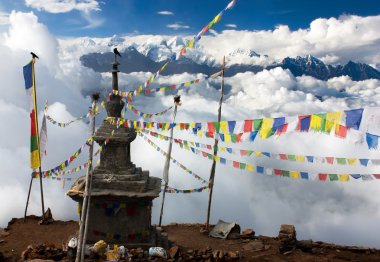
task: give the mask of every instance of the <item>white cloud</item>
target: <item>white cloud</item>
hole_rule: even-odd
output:
[[[182,29],[187,29],[191,28],[187,25],[181,24],[183,23],[173,23],[175,24],[169,24],[165,26],[167,27],[175,30]]]
[[[164,10],[165,11],[161,11],[157,12],[157,14],[164,15],[174,15],[174,13],[173,12]]]
[[[99,3],[95,0],[25,0],[25,4],[30,7],[36,9],[40,11],[42,10],[51,13],[64,13],[76,10],[84,12],[95,11],[100,11]]]
[[[30,7],[38,10],[56,14],[57,13],[67,13],[76,10],[80,12],[81,16],[85,19],[88,24],[82,28],[87,29],[95,28],[103,24],[106,19],[96,16],[95,12],[101,11],[98,1],[94,0],[25,0],[25,4]]]
[[[235,24],[225,24],[226,27],[233,28],[237,28],[237,25]]]
[[[5,25],[9,24],[9,13],[1,12],[0,13],[0,27],[1,25]]]
[[[205,50],[211,55],[215,56],[221,52],[227,54],[239,48],[251,49],[260,54],[266,54],[279,60],[288,57],[303,56],[310,54],[323,58],[334,57],[333,63],[345,63],[350,60],[363,62],[375,65],[378,63],[380,56],[379,46],[380,40],[380,28],[377,26],[380,22],[380,16],[373,16],[363,17],[351,15],[337,18],[320,18],[312,21],[309,28],[293,31],[286,25],[279,25],[273,30],[259,30],[255,31],[239,30],[226,30],[215,36],[205,35],[199,44],[204,46]]]

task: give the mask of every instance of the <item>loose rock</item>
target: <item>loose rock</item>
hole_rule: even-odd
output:
[[[168,253],[170,258],[173,258],[174,259],[178,257],[179,255],[179,247],[177,246],[173,246],[173,247],[169,249]]]
[[[243,231],[240,235],[241,238],[244,239],[251,239],[255,237],[255,231],[251,229],[247,229]]]

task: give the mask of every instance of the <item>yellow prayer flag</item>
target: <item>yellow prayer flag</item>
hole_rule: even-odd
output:
[[[231,141],[231,135],[229,134],[224,134],[225,141],[223,142],[228,143],[232,142]]]
[[[220,157],[218,156],[214,156],[214,160],[217,162],[220,162]]]
[[[357,159],[355,158],[348,158],[347,161],[349,165],[357,165]]]
[[[219,147],[219,150],[222,152],[226,152],[226,147]]]
[[[318,115],[311,115],[310,129],[317,131],[320,131],[322,128],[322,124],[323,118]]]
[[[339,112],[335,112],[327,113],[326,116],[326,131],[329,132],[331,131],[333,127],[337,124],[340,124],[341,122],[342,115],[342,111],[337,111]]]
[[[299,179],[300,175],[298,171],[290,171],[290,174],[291,178],[295,179]]]
[[[221,133],[227,134],[229,133],[228,126],[228,122],[226,121],[221,121],[220,124],[220,129]]]
[[[247,164],[246,167],[246,171],[248,171],[253,172],[254,168],[255,167],[251,164]]]
[[[221,19],[221,13],[220,13],[213,19],[213,23],[218,23]]]
[[[296,161],[299,162],[305,162],[305,156],[301,155],[296,155]]]
[[[261,157],[262,156],[262,152],[258,151],[255,151],[255,155],[258,157]]]
[[[349,180],[349,175],[347,174],[340,174],[339,177],[339,181],[344,182],[348,182]]]
[[[273,125],[274,121],[274,119],[272,118],[264,118],[262,122],[262,126],[259,134],[262,139],[265,139],[269,137],[272,130]]]

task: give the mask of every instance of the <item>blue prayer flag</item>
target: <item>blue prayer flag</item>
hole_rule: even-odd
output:
[[[346,125],[348,128],[359,129],[362,117],[363,109],[361,108],[362,109],[347,110],[345,111],[346,117]]]
[[[375,135],[369,133],[366,133],[366,139],[369,149],[376,149],[378,146],[378,137],[379,136]]]
[[[263,174],[264,172],[264,167],[258,166],[256,166],[256,172],[259,173]]]

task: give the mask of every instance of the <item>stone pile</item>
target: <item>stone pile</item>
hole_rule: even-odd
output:
[[[208,262],[215,261],[234,261],[240,259],[241,255],[239,251],[228,251],[228,252],[221,250],[213,250],[209,246],[203,249],[199,249],[191,250],[193,249],[185,250],[181,250],[178,246],[174,246],[168,250],[168,257],[167,261],[210,261]]]
[[[282,224],[280,228],[279,234],[278,237],[280,241],[279,251],[282,253],[285,253],[290,251],[295,250],[297,242],[296,235],[296,231],[294,225],[292,225]]]
[[[52,244],[47,245],[45,244],[41,244],[34,247],[32,245],[28,246],[26,250],[22,252],[21,257],[21,259],[26,260],[40,259],[49,260],[59,261],[63,260],[66,256],[66,252],[59,248],[57,248]]]

